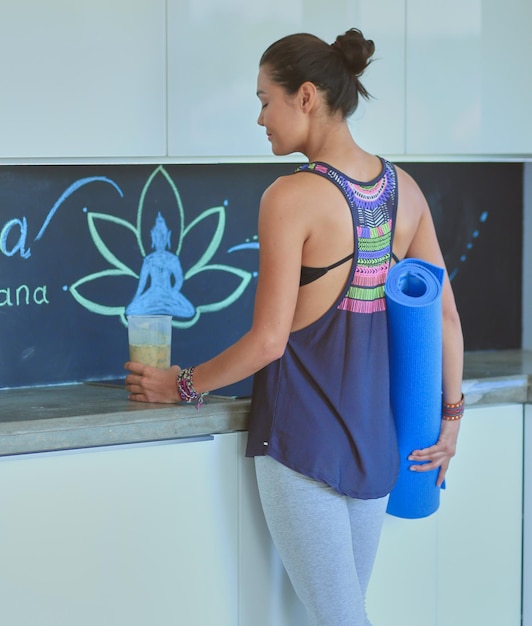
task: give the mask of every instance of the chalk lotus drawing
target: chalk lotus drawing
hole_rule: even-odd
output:
[[[173,327],[186,328],[193,326],[202,314],[220,311],[237,301],[256,274],[234,266],[212,262],[214,255],[218,252],[226,224],[226,206],[218,206],[207,209],[189,223],[185,222],[185,213],[177,187],[163,167],[159,165],[150,176],[144,186],[139,200],[136,225],[116,216],[95,212],[87,212],[88,228],[96,248],[109,265],[108,269],[84,276],[70,286],[69,291],[79,304],[96,314],[120,317],[124,325],[127,325],[127,314],[169,314],[173,316]],[[162,177],[170,187],[172,196],[175,200],[175,207],[169,207],[168,211],[175,211],[173,223],[177,223],[179,232],[175,233],[175,251],[170,251],[171,239],[174,235],[168,228],[165,216],[159,211],[151,230],[152,252],[146,253],[143,243],[143,214],[146,209],[146,195],[155,177]],[[237,278],[236,286],[222,298],[212,302],[195,305],[181,293],[186,281],[202,275],[207,285],[211,281],[219,282],[220,273],[230,274]],[[104,240],[101,226],[107,222],[121,226],[134,236],[143,260],[139,273],[121,260]],[[106,280],[109,285],[109,279],[123,281],[138,281],[132,300],[122,306],[111,306],[89,299],[83,292],[90,282]],[[213,234],[209,238],[200,238],[206,244],[204,249],[198,251],[198,257],[189,267],[183,268],[180,259],[180,253],[187,236],[201,228]],[[242,244],[226,252],[241,248],[256,249],[259,244]]]

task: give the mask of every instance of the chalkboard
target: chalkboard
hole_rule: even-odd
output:
[[[429,203],[453,288],[463,327],[466,350],[517,349],[521,347],[522,327],[522,255],[523,193],[523,163],[403,163],[402,167],[416,179]]]
[[[149,256],[156,265],[157,253],[172,252],[181,267],[173,275],[166,302],[173,317],[172,361],[186,367],[210,358],[238,339],[250,327],[258,268],[257,211],[262,191],[278,176],[294,170],[294,164],[262,164],[156,165],[61,165],[0,167],[0,388],[115,379],[124,376],[123,364],[128,358],[126,315],[154,285],[149,276],[142,291],[138,282]],[[519,348],[521,342],[522,164],[406,163],[401,165],[416,178],[430,202],[463,322],[467,349]],[[221,390],[228,395],[248,396],[252,385],[250,379]]]

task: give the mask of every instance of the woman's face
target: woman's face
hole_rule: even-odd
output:
[[[304,134],[305,129],[304,125],[305,119],[298,104],[299,100],[298,94],[292,95],[287,94],[284,88],[270,79],[267,67],[262,66],[259,72],[257,84],[257,95],[261,103],[261,110],[257,121],[259,125],[265,128],[268,139],[271,143],[273,153],[277,155],[284,155],[303,150]]]

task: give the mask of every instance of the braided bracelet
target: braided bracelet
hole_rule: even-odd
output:
[[[463,417],[464,411],[464,396],[462,392],[460,401],[456,403],[450,403],[443,401],[442,404],[442,419],[449,421],[455,421],[459,420]]]
[[[193,383],[193,373],[195,368],[194,366],[181,370],[177,376],[177,390],[181,400],[187,403],[197,401],[196,406],[198,410],[204,403],[204,399],[208,392],[203,392],[201,393],[196,390]]]

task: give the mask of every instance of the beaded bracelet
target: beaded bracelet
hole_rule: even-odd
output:
[[[187,403],[191,403],[193,401],[197,401],[196,406],[198,410],[204,403],[204,399],[208,392],[197,392],[193,383],[193,373],[195,368],[194,366],[181,370],[177,376],[177,390],[181,400]]]
[[[464,411],[464,396],[462,392],[460,401],[456,403],[450,403],[443,401],[442,404],[442,419],[449,421],[455,421],[459,420],[463,417]]]

